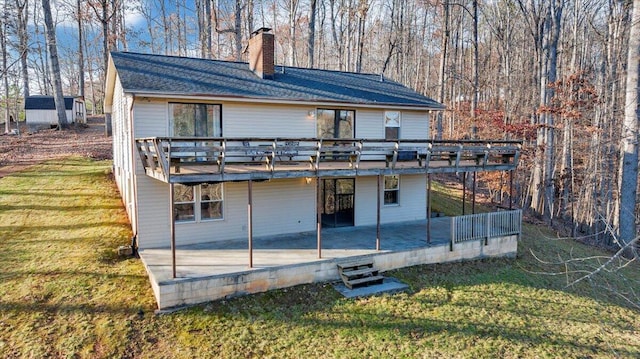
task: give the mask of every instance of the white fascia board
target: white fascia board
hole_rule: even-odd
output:
[[[304,100],[263,99],[256,98],[211,96],[203,95],[186,95],[159,93],[127,92],[134,95],[136,99],[146,98],[154,98],[197,101],[218,102],[234,102],[251,103],[274,104],[307,105],[305,106],[325,107],[330,106],[334,108],[365,108],[388,109],[410,110],[421,111],[442,111],[446,109],[434,107],[390,104],[368,104],[360,103],[320,101],[319,102]]]

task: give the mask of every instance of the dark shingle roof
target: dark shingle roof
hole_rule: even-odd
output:
[[[355,73],[277,66],[274,80],[261,79],[249,70],[247,63],[123,52],[113,52],[111,55],[125,92],[136,93],[152,93],[174,95],[207,95],[223,97],[235,97],[292,101],[329,102],[380,105],[412,106],[438,109],[443,108],[441,104],[398,83],[387,79],[380,81],[380,75]]]
[[[48,96],[39,95],[35,96],[30,96],[25,99],[25,110],[55,110],[55,104],[53,96]],[[65,106],[66,110],[72,110],[73,108],[74,97],[64,97]]]

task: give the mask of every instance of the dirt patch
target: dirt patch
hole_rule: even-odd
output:
[[[29,134],[23,127],[20,135],[0,135],[0,178],[14,172],[23,170],[31,166],[48,160],[76,155],[102,160],[112,158],[112,152],[111,137],[105,136],[104,125],[104,118],[100,116],[87,118],[87,124],[77,124],[65,131],[51,130],[44,130]]]

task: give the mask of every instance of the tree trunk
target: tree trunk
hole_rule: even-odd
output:
[[[317,7],[317,0],[310,0],[309,20],[308,41],[308,57],[307,68],[314,68],[315,36],[316,13]]]
[[[478,46],[479,48],[478,39],[478,0],[472,0],[473,16],[473,52],[472,67],[473,75],[472,73],[473,83],[471,109],[472,124],[471,135],[473,139],[476,139],[478,130],[477,123],[477,112],[479,91],[478,70]]]
[[[440,56],[439,79],[439,90],[438,101],[443,104],[445,100],[446,76],[447,52],[450,34],[449,25],[449,4],[448,0],[444,0],[442,4],[443,8],[441,49]],[[442,110],[437,113],[436,126],[436,139],[441,140],[443,136],[443,118],[444,114]]]
[[[27,24],[28,22],[28,1],[24,1],[16,0],[17,24],[17,28],[20,46],[20,55],[23,86],[23,94],[24,98],[29,97],[30,91],[29,84],[28,61],[27,63],[29,45],[28,44]]]
[[[242,18],[242,11],[241,0],[236,0],[235,15],[235,23],[234,32],[236,59],[236,61],[242,61],[242,28],[241,24]]]
[[[42,0],[43,12],[45,22],[47,43],[49,51],[51,70],[51,75],[53,76],[54,90],[54,100],[58,118],[58,125],[61,130],[68,127],[65,108],[61,77],[57,49],[55,28],[52,17],[50,4],[49,0]]]
[[[635,219],[635,213],[638,179],[638,121],[640,117],[640,108],[638,103],[639,89],[640,43],[640,0],[634,0],[630,28],[626,85],[625,110],[622,131],[619,176],[619,225],[618,232],[619,238],[623,243],[627,243],[634,239],[637,235]]]
[[[4,95],[6,102],[4,105],[5,134],[10,131],[10,113],[8,101],[9,95],[8,67],[7,58],[7,21],[8,23],[7,14],[7,2],[4,3],[3,16],[0,20],[0,43],[2,55],[2,73],[4,88]]]
[[[290,66],[296,66],[296,24],[297,14],[298,0],[289,0],[289,57],[288,62]]]
[[[77,0],[77,14],[78,36],[78,95],[84,98],[85,92],[85,86],[84,77],[85,73],[84,68],[84,55],[83,46],[84,42],[83,37],[83,24],[82,5],[81,0]]]

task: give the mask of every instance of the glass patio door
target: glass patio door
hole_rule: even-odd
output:
[[[340,179],[323,179],[321,182],[321,213],[322,225],[328,227],[341,227],[354,225],[354,210],[355,188],[355,179],[351,178],[344,178]]]

